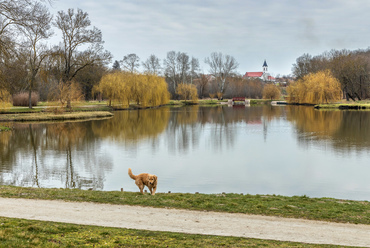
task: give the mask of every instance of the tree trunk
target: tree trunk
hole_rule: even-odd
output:
[[[353,100],[354,101],[356,100],[348,93],[346,93],[347,97],[347,100],[349,98]]]
[[[357,97],[359,101],[361,101],[361,97],[356,93],[355,94]]]
[[[32,91],[30,86],[29,93],[29,108],[32,109]]]
[[[68,98],[66,108],[69,109],[71,109],[71,100],[69,99]]]

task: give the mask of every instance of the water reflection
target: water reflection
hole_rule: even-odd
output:
[[[352,151],[353,150],[362,151],[370,148],[370,112],[366,111],[324,111],[314,110],[310,107],[302,107],[298,108],[293,106],[287,106],[287,119],[293,123],[294,123],[298,133],[298,139],[301,144],[308,145],[313,142],[322,141],[327,141],[326,145],[332,146],[334,151],[340,153]]]
[[[50,186],[72,188],[84,188],[103,189],[104,171],[112,169],[111,158],[99,156],[96,152],[99,148],[95,137],[87,134],[91,132],[91,122],[72,122],[70,123],[40,124],[14,124],[14,131],[10,132],[1,133],[0,140],[1,148],[0,150],[1,166],[0,182],[3,184],[26,186],[46,187]],[[84,174],[88,172],[88,178]]]
[[[130,191],[137,191],[136,187],[127,176],[127,167],[133,167],[135,172],[149,172],[160,175],[159,191],[216,193],[221,192],[249,193],[321,196],[345,198],[354,194],[362,200],[370,189],[370,184],[365,176],[370,170],[368,165],[370,144],[370,112],[354,111],[317,111],[310,107],[284,106],[232,107],[223,106],[209,107],[190,106],[182,108],[164,108],[116,112],[113,119],[63,123],[41,124],[15,124],[13,131],[0,133],[0,184],[40,187],[54,187],[108,190],[117,190],[122,187]],[[179,175],[191,180],[179,180]]]
[[[92,122],[92,130],[95,135],[102,138],[108,138],[113,140],[131,143],[135,143],[143,139],[150,138],[155,138],[159,134],[163,132],[168,124],[169,118],[169,111],[165,108],[159,108],[161,109],[147,110],[142,110],[128,111],[116,112],[115,117],[111,118],[106,121],[96,121]]]

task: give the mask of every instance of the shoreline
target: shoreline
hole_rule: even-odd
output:
[[[0,122],[30,122],[53,121],[57,121],[76,120],[89,119],[100,118],[113,117],[113,113],[106,111],[92,111],[90,112],[67,112],[59,114],[50,113],[50,112],[27,113],[23,113],[1,114],[0,117]]]
[[[13,199],[0,197],[1,207],[1,216],[8,218],[17,218],[42,221],[51,221],[55,223],[71,223],[79,225],[87,225],[142,230],[181,233],[235,237],[305,243],[310,244],[329,244],[336,245],[370,247],[369,231],[370,225],[357,225],[345,223],[337,223],[297,219],[233,213],[223,213],[207,211],[194,211],[174,209],[156,208],[122,205],[100,204],[84,202],[75,202],[47,200]]]
[[[103,203],[117,205],[125,205],[160,208],[169,208],[202,211],[209,211],[229,213],[236,213],[257,215],[274,216],[289,218],[295,218],[342,223],[363,224],[370,225],[370,201],[362,201],[346,200],[330,198],[312,198],[304,196],[259,195],[223,193],[219,194],[163,193],[159,193],[154,195],[146,194],[142,195],[138,192],[106,191],[54,188],[36,188],[0,185],[0,197],[48,200],[60,200],[78,202]]]

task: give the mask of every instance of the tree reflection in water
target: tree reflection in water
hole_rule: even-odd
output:
[[[11,132],[1,133],[0,143],[1,143],[0,155],[3,167],[0,179],[1,184],[24,186],[31,186],[42,187],[49,186],[50,182],[53,186],[63,186],[67,188],[84,188],[103,189],[104,185],[104,172],[112,169],[112,165],[111,158],[95,155],[99,145],[95,137],[86,135],[91,126],[88,122],[72,122],[70,123],[38,124],[16,124],[15,129]],[[90,177],[84,175],[80,176],[81,169],[84,169]],[[83,165],[82,168],[75,167],[76,160],[79,166]]]
[[[106,189],[104,185],[107,175],[122,173],[122,177],[126,176],[126,162],[148,163],[139,156],[155,160],[150,166],[163,169],[171,177],[171,169],[181,155],[188,167],[202,165],[211,161],[210,169],[224,170],[223,165],[218,165],[225,156],[225,161],[244,161],[239,170],[249,170],[259,173],[258,168],[266,168],[261,174],[265,175],[267,170],[276,169],[262,154],[264,149],[275,149],[276,145],[284,145],[277,149],[285,155],[275,154],[280,166],[292,169],[302,157],[297,157],[294,166],[290,167],[286,165],[286,148],[291,153],[303,154],[311,144],[321,148],[323,144],[336,152],[367,151],[370,147],[370,111],[318,111],[311,107],[283,106],[230,107],[224,106],[206,107],[188,106],[180,108],[165,107],[154,109],[115,112],[114,119],[61,123],[39,124],[16,124],[13,131],[0,133],[0,183],[9,185],[43,187],[53,187]],[[136,155],[129,157],[133,149]],[[296,139],[304,149],[296,144]],[[237,154],[232,157],[227,157],[231,154]],[[291,142],[285,144],[285,139]],[[217,172],[212,175],[217,178]]]
[[[298,132],[298,139],[300,144],[307,145],[311,144],[312,142],[325,141],[334,148],[334,151],[342,153],[345,152],[349,152],[353,150],[358,151],[369,149],[370,145],[370,111],[360,111],[316,110],[311,107],[305,107],[287,106],[287,119],[294,124]]]

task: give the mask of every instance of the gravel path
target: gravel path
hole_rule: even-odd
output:
[[[140,229],[155,231],[165,231],[198,234],[229,236],[299,242],[319,244],[329,244],[355,246],[370,247],[370,225],[343,224],[326,222],[252,215],[180,210],[172,209],[165,209],[119,205],[84,203],[59,201],[0,198],[0,216],[16,218],[71,223],[78,224]]]

